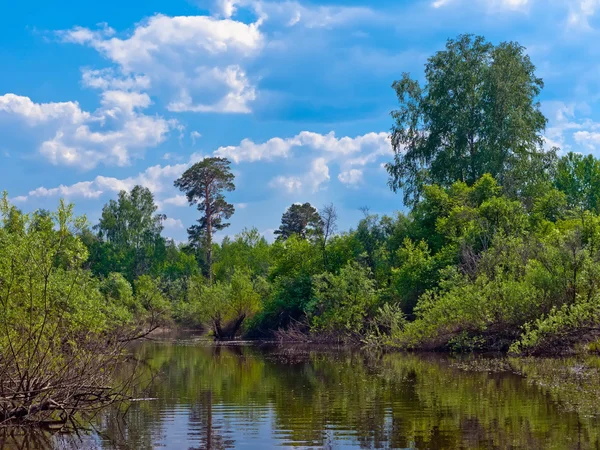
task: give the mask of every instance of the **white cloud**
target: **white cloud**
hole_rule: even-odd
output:
[[[388,134],[384,132],[376,133],[372,132],[355,138],[347,137],[337,138],[333,131],[325,135],[312,132],[304,131],[293,137],[289,138],[273,138],[263,143],[258,144],[248,139],[244,139],[239,146],[233,146],[221,147],[214,152],[217,156],[228,158],[236,163],[245,162],[253,162],[263,160],[270,160],[289,156],[292,149],[296,147],[308,147],[316,151],[321,151],[327,154],[329,158],[344,157],[354,154],[392,154],[391,145]],[[355,164],[360,164],[360,160],[356,160]]]
[[[439,8],[444,6],[451,2],[453,0],[437,0],[433,2],[432,5],[435,8]]]
[[[45,103],[35,103],[29,97],[7,94],[0,96],[0,126],[4,112],[5,118],[17,119],[40,133],[40,153],[54,164],[78,167],[84,169],[91,169],[99,163],[123,166],[129,164],[131,159],[142,155],[146,148],[156,146],[165,140],[170,129],[175,126],[175,122],[166,120],[160,117],[145,115],[138,111],[148,107],[151,102],[149,96],[143,93],[110,90],[102,93],[101,107],[92,113],[82,111],[77,102]]]
[[[320,154],[311,161],[309,169],[302,175],[281,175],[273,179],[268,185],[273,188],[282,189],[288,193],[309,192],[318,192],[330,179],[329,163],[337,163],[342,169],[338,178],[342,183],[350,185],[360,182],[363,170],[358,168],[376,162],[380,156],[390,156],[391,148],[387,133],[368,133],[354,138],[346,137],[337,138],[333,132],[325,135],[304,131],[291,138],[273,138],[259,145],[249,140],[243,140],[239,146],[222,147],[215,151],[216,155],[231,158],[234,162],[268,160],[288,156],[294,146],[304,146]],[[204,155],[195,153],[184,163],[161,166],[155,165],[134,176],[123,178],[99,176],[90,181],[81,182],[71,186],[60,186],[56,188],[41,187],[28,193],[33,197],[61,196],[95,198],[105,193],[131,189],[136,185],[141,185],[150,189],[156,195],[172,189],[173,180],[180,176],[190,165],[203,159]],[[147,101],[143,94],[120,96],[113,98],[110,94],[106,97],[112,99],[107,105],[119,105],[120,109],[127,110]],[[173,195],[159,202],[162,205],[181,207],[188,205],[185,195]],[[104,136],[91,136],[89,131],[79,131],[88,141],[95,140],[101,143],[108,139]],[[235,205],[240,209],[247,207],[244,203]],[[172,154],[167,155],[172,158]]]
[[[383,132],[377,133],[372,132],[364,135],[353,138],[346,136],[338,139],[333,131],[326,135],[305,131],[296,136],[301,145],[305,145],[311,147],[316,150],[320,150],[341,156],[345,156],[366,151],[387,152],[391,150],[391,146],[388,133]]]
[[[594,16],[600,6],[600,0],[579,0],[575,1],[569,2],[570,10],[567,23],[570,28],[587,30],[588,31],[592,29],[589,23],[589,18]]]
[[[549,118],[549,125],[546,129],[544,136],[544,145],[546,149],[557,147],[564,151],[578,151],[580,146],[584,146],[587,151],[594,151],[600,148],[600,123],[595,122],[588,117],[590,112],[589,107],[586,103],[579,103],[573,102],[567,103],[559,101],[549,101],[543,103],[542,107],[544,114]]]
[[[115,30],[110,27],[105,23],[99,24],[100,26],[98,30],[93,31],[83,27],[78,26],[68,31],[59,31],[58,34],[63,41],[72,43],[83,44],[111,37],[115,34]]]
[[[278,189],[282,188],[289,193],[295,193],[300,192],[303,186],[303,182],[297,177],[292,176],[288,177],[284,176],[278,176],[272,180],[268,185],[273,188]]]
[[[227,93],[215,102],[211,103],[194,103],[189,87],[181,89],[176,99],[167,105],[167,109],[173,112],[200,112],[231,113],[251,113],[250,104],[256,97],[256,92],[254,87],[247,78],[245,73],[239,65],[231,65],[224,69],[214,68],[200,71],[198,77],[193,82],[194,85],[209,87],[216,90],[220,88]]]
[[[299,192],[305,190],[316,192],[330,179],[328,163],[335,162],[343,169],[337,179],[347,185],[357,185],[362,179],[362,171],[354,167],[362,167],[375,162],[382,157],[388,157],[393,154],[391,144],[388,133],[384,132],[377,133],[373,132],[353,137],[336,137],[334,132],[323,134],[306,131],[302,132],[290,138],[283,138],[275,137],[263,143],[257,143],[246,138],[237,146],[221,147],[214,152],[215,156],[225,157],[236,163],[244,162],[269,161],[279,158],[285,158],[290,157],[294,148],[307,148],[315,152],[320,153],[320,157],[313,160],[309,171],[302,175],[281,175],[274,178],[270,183],[270,187],[284,190],[289,193]]]
[[[359,169],[352,169],[342,172],[338,176],[338,180],[344,184],[349,185],[357,185],[363,181],[363,171]]]
[[[600,132],[582,131],[576,131],[573,135],[575,142],[586,147],[589,150],[595,150],[599,148],[600,144]]]
[[[186,196],[184,195],[178,195],[166,199],[161,203],[179,207],[188,206],[188,201]]]
[[[289,193],[298,193],[307,189],[314,193],[320,190],[322,185],[330,180],[329,169],[325,158],[317,158],[312,162],[310,170],[302,176],[279,176],[273,179],[269,184],[269,186],[275,189],[282,189]]]
[[[310,171],[307,176],[307,181],[311,188],[312,192],[316,192],[321,189],[321,185],[329,181],[330,178],[329,173],[329,169],[326,162],[325,158],[318,158],[313,161]]]
[[[241,209],[239,210],[246,209],[248,205],[247,203],[246,203],[237,203],[234,205],[236,209]]]
[[[87,182],[81,182],[68,186],[60,185],[59,187],[48,189],[41,187],[29,192],[29,197],[44,197],[59,196],[68,198],[69,197],[79,197],[91,199],[98,198],[102,193],[102,191],[95,188],[94,183],[89,181]],[[20,197],[24,199],[24,196]]]
[[[196,146],[196,141],[202,137],[202,134],[197,131],[192,131],[190,134],[191,139],[192,141],[192,145]]]
[[[74,125],[82,123],[90,118],[90,114],[81,110],[77,102],[39,103],[35,103],[28,97],[8,93],[0,97],[0,112],[19,117],[23,119],[28,125],[32,126],[53,121],[60,121]]]
[[[290,139],[284,139],[276,137],[271,139],[264,143],[258,145],[249,139],[242,140],[239,146],[233,146],[221,147],[213,153],[217,156],[227,158],[236,163],[245,162],[243,161],[252,162],[263,160],[271,160],[277,158],[289,156],[289,152],[295,144],[294,138]]]
[[[111,72],[84,72],[84,83],[104,89],[114,88],[116,84],[133,85],[132,89],[145,85],[145,89],[151,86],[158,93],[167,95],[168,110],[177,112],[190,111],[197,112],[250,113],[250,104],[256,97],[256,88],[242,68],[243,62],[258,54],[264,44],[264,37],[260,30],[261,21],[249,24],[227,18],[223,19],[207,16],[184,16],[170,17],[158,14],[137,25],[132,34],[126,38],[110,37],[104,30],[94,31],[79,27],[59,33],[63,41],[89,46],[95,49],[116,65],[123,76],[117,81]]]
[[[163,221],[163,225],[166,230],[172,229],[170,230],[177,229],[181,229],[185,228],[183,223],[180,219],[176,219],[169,217],[168,217]]]
[[[235,13],[237,9],[237,5],[238,1],[234,0],[216,0],[215,5],[217,13],[226,18],[231,18]]]
[[[246,0],[216,0],[214,10],[223,17],[232,18],[240,8],[249,8],[263,21],[270,21],[290,27],[300,25],[310,28],[329,28],[349,25],[368,20],[373,20],[381,17],[372,9],[365,7],[333,6],[306,6],[299,2],[291,0],[281,1]]]
[[[93,70],[85,67],[82,71],[82,82],[84,86],[97,89],[106,90],[148,90],[151,86],[151,81],[148,76],[136,74],[118,76],[113,69],[109,68],[98,70]]]
[[[106,193],[114,193],[124,190],[129,191],[136,185],[140,185],[148,188],[155,194],[163,192],[172,186],[173,180],[180,176],[189,166],[191,162],[188,163],[162,166],[158,165],[152,166],[135,176],[120,179],[112,177],[98,176],[90,181],[79,182],[69,186],[60,185],[60,186],[53,188],[40,187],[29,192],[28,197],[51,197],[58,196],[62,197],[97,198]],[[178,205],[179,199],[168,199],[161,203],[173,204]]]
[[[164,154],[163,153],[162,159],[164,160],[168,160],[179,161],[183,160],[182,156],[177,154],[177,153],[168,152]]]

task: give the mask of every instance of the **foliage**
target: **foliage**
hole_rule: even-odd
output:
[[[220,246],[215,249],[215,255],[214,272],[216,280],[226,280],[231,277],[235,268],[244,268],[250,272],[253,276],[260,276],[265,277],[269,274],[270,260],[270,247],[266,239],[259,232],[255,227],[251,229],[245,229],[232,239],[226,237],[222,242]]]
[[[149,273],[157,255],[164,243],[160,235],[163,228],[162,223],[166,216],[156,214],[157,207],[154,202],[154,198],[149,189],[138,185],[133,188],[131,192],[121,191],[117,200],[111,200],[104,207],[98,224],[94,227],[98,232],[97,239],[107,244],[101,249],[95,248],[101,254],[92,254],[97,260],[101,260],[103,264],[93,265],[97,268],[103,267],[97,272],[106,275],[111,272],[122,272],[131,283],[138,276]],[[89,236],[87,241],[93,241],[93,237]]]
[[[559,190],[565,194],[567,202],[569,208],[583,211],[586,210],[600,213],[600,162],[591,155],[584,156],[580,154],[570,152],[558,160],[556,174],[555,185]]]
[[[286,240],[293,235],[296,235],[303,239],[311,237],[314,238],[322,234],[324,225],[323,221],[316,209],[308,202],[303,204],[294,204],[289,207],[283,215],[279,229],[275,230],[274,234],[278,236],[278,239]]]
[[[393,111],[392,145],[395,153],[394,162],[386,165],[390,176],[390,185],[394,190],[403,189],[405,203],[415,205],[421,196],[425,185],[435,183],[447,188],[457,180],[472,184],[487,172],[503,182],[511,167],[535,159],[541,153],[542,135],[546,122],[536,100],[543,86],[542,80],[535,75],[533,65],[521,46],[513,41],[495,46],[478,36],[463,35],[446,43],[446,49],[430,57],[425,68],[426,85],[422,87],[407,74],[393,84],[400,104],[399,110]]]
[[[192,309],[197,316],[199,322],[211,330],[217,339],[236,337],[246,319],[250,319],[261,309],[261,295],[264,295],[265,286],[262,278],[252,280],[248,272],[242,269],[235,269],[229,281],[218,281],[209,285],[196,281],[191,284],[189,296],[193,305]]]
[[[197,225],[193,225],[188,229],[189,241],[194,246],[204,248],[206,255],[207,270],[209,279],[212,279],[212,238],[214,233],[229,226],[225,220],[229,219],[235,212],[234,206],[226,201],[223,193],[235,190],[234,176],[231,172],[229,161],[225,158],[213,157],[203,159],[185,171],[180,178],[175,181],[175,186],[184,192],[190,205],[196,205],[201,215]]]
[[[74,218],[73,207],[62,202],[56,212],[37,212],[30,215],[23,214],[10,204],[5,193],[0,202],[0,338],[0,419],[3,423],[17,421],[44,422],[57,420],[63,425],[80,411],[89,411],[112,402],[121,394],[107,385],[116,366],[121,359],[122,343],[127,339],[127,333],[117,333],[116,330],[129,330],[133,325],[127,305],[116,300],[131,301],[131,288],[120,274],[113,285],[101,290],[98,281],[83,267],[88,253],[78,234],[86,225],[85,218]]]
[[[491,44],[480,37],[463,34],[427,61],[424,86],[406,76],[393,84],[401,106],[394,112],[391,140],[395,158],[388,166],[392,190],[403,190],[407,210],[390,215],[373,214],[366,206],[355,228],[338,232],[336,208],[331,204],[318,210],[309,203],[294,203],[284,213],[273,244],[255,228],[247,228],[234,237],[224,236],[220,243],[213,242],[213,234],[226,228],[235,208],[224,197],[236,188],[228,159],[207,157],[185,171],[175,184],[202,216],[188,231],[189,243],[178,244],[161,236],[163,220],[148,189],[137,186],[105,205],[99,223],[92,230],[81,221],[63,236],[71,251],[60,250],[51,258],[53,278],[78,287],[68,301],[80,301],[97,314],[91,333],[143,325],[150,328],[173,323],[210,330],[217,340],[245,336],[281,336],[288,328],[301,337],[335,336],[380,346],[461,351],[496,350],[530,353],[570,351],[597,346],[597,305],[600,292],[600,161],[574,152],[558,157],[557,149],[543,150],[541,134],[546,123],[536,100],[543,85],[523,47],[516,43]],[[67,206],[56,213],[41,210],[28,217],[4,201],[2,266],[6,272],[14,247],[31,245],[13,236],[40,236],[49,241],[46,251],[52,253]],[[42,281],[23,278],[34,268],[30,267],[16,278],[15,300],[4,309],[5,320],[20,322],[28,314],[26,293]],[[67,307],[63,313],[84,315],[79,307]]]
[[[338,332],[357,336],[364,335],[367,319],[377,304],[378,294],[375,283],[370,276],[369,270],[354,262],[341,269],[339,275],[325,273],[314,278],[314,297],[307,306],[308,316],[312,329],[317,331]]]
[[[594,344],[600,339],[600,301],[597,296],[588,300],[581,300],[573,304],[566,304],[559,308],[555,308],[545,317],[537,319],[534,323],[526,323],[524,332],[520,339],[511,345],[510,352],[517,354],[553,354],[560,351],[566,347],[569,350],[576,350],[578,345],[589,344]]]

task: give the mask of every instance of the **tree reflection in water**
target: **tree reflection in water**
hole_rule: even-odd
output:
[[[476,359],[459,360],[433,355],[390,354],[376,355],[361,352],[263,348],[248,346],[223,347],[187,342],[153,342],[137,348],[137,355],[148,362],[148,371],[160,373],[148,395],[159,400],[133,404],[125,415],[115,410],[105,413],[95,424],[98,432],[85,435],[78,447],[128,449],[173,448],[206,449],[251,448],[262,449],[280,446],[307,448],[349,448],[488,449],[518,448],[529,449],[582,449],[599,447],[600,406],[596,400],[600,391],[599,358],[562,360],[538,359]],[[6,448],[68,448],[64,436],[61,443],[51,439],[32,447],[18,446],[16,440]]]

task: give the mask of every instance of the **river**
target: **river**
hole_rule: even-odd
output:
[[[101,449],[267,449],[272,448],[381,449],[600,449],[600,357],[561,359],[516,359],[475,356],[457,357],[426,354],[377,354],[359,351],[313,349],[244,344],[220,346],[189,336],[184,338],[146,342],[135,349],[136,356],[141,361],[139,382],[149,387],[144,395],[155,399],[132,404],[128,409],[107,411],[94,419],[93,426],[76,434],[56,434],[23,431],[3,432],[2,448],[60,449],[64,448]]]

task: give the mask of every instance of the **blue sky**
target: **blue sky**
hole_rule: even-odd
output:
[[[381,215],[403,209],[400,195],[390,192],[382,165],[392,157],[387,135],[391,125],[389,113],[397,103],[390,84],[406,70],[420,80],[427,57],[444,46],[445,41],[462,33],[482,34],[493,42],[515,40],[525,46],[546,85],[540,100],[550,123],[545,133],[548,146],[598,155],[600,140],[600,0],[429,0],[361,1],[165,0],[81,2],[81,0],[6,2],[0,20],[0,134],[0,186],[22,209],[54,208],[61,196],[75,203],[77,211],[96,223],[103,205],[120,191],[141,183],[151,189],[167,218],[165,235],[183,241],[196,216],[172,183],[191,163],[211,154],[228,157],[233,163],[237,190],[228,197],[237,207],[226,234],[234,234],[247,226],[255,226],[270,239],[285,209],[292,203],[309,201],[318,207],[331,202],[338,208],[342,230],[357,224],[362,205]]]

